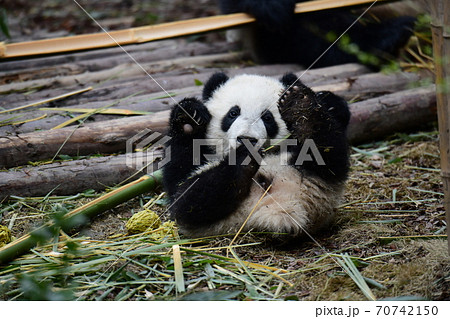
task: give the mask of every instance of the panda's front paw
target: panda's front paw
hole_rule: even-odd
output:
[[[300,92],[300,96],[298,93],[300,90],[299,86],[293,86],[283,91],[278,101],[278,108],[281,110],[287,108],[296,97],[302,99],[305,97]]]
[[[315,108],[316,104],[314,92],[310,89],[302,84],[294,85],[283,92],[278,101],[278,108],[282,118],[285,122],[289,131],[297,133],[299,126],[303,125],[305,121],[309,121],[311,111]]]
[[[314,98],[314,94],[312,90],[305,86],[301,84],[295,85],[283,91],[278,101],[278,107],[281,112],[291,108],[303,108],[309,106]]]
[[[253,177],[258,170],[263,160],[264,152],[261,148],[257,150],[251,146],[256,146],[252,143],[242,143],[236,150],[236,164],[244,173],[248,177]]]
[[[210,120],[211,116],[209,112],[202,102],[195,98],[185,98],[176,105],[174,107],[171,113],[170,119],[170,123],[172,134],[195,134],[199,132],[205,131],[206,127]]]

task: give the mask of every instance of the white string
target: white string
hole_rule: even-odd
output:
[[[361,14],[336,40],[317,58],[313,61],[309,67],[303,71],[301,75],[287,88],[285,89],[281,95],[281,96],[285,94],[288,90],[294,86],[296,82],[300,80],[304,74],[308,71],[326,54],[343,36],[361,19],[373,6],[378,0],[374,0],[374,2],[362,13]],[[274,103],[267,108],[266,111],[261,114],[261,116],[277,104]],[[260,117],[251,124],[253,125],[262,117]]]
[[[80,5],[77,1],[78,0],[73,0],[74,3],[77,4],[80,9],[105,33],[113,40],[120,49],[122,49],[125,54],[152,80],[158,85],[160,89],[168,95],[198,126],[199,124],[181,105],[173,98],[171,94],[169,94],[155,78],[149,73],[145,69],[128,51],[124,49],[108,31],[91,15],[85,10],[83,6]]]

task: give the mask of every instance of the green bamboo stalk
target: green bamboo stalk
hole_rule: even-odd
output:
[[[44,242],[54,236],[60,227],[67,232],[71,230],[76,229],[88,223],[93,217],[135,197],[139,195],[150,191],[160,184],[162,179],[162,171],[157,171],[150,175],[146,175],[137,180],[127,184],[103,196],[64,215],[59,225],[53,220],[46,223],[38,228],[5,246],[0,249],[0,265],[6,263],[27,252],[41,242]]]

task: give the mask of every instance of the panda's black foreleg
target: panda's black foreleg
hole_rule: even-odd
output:
[[[173,198],[180,182],[186,178],[194,168],[195,162],[193,158],[194,152],[193,144],[195,139],[205,139],[207,126],[212,116],[202,102],[195,98],[185,98],[173,107],[170,115],[169,124],[169,132],[168,134],[171,138],[167,145],[166,152],[166,157],[170,155],[170,159],[163,169],[163,182],[169,197]]]
[[[346,131],[350,116],[347,103],[341,98],[330,92],[314,92],[298,81],[280,97],[278,106],[283,119],[291,133],[291,137],[296,139],[297,144],[288,149],[292,155],[289,164],[294,165],[302,172],[312,174],[321,178],[328,182],[341,182],[346,179],[349,168],[349,158]]]
[[[176,220],[179,224],[187,228],[194,228],[209,225],[226,217],[238,208],[243,199],[249,194],[250,188],[253,182],[252,179],[261,164],[251,156],[245,146],[241,145],[236,152],[236,165],[230,164],[230,157],[226,156],[222,161],[216,164],[208,164],[199,168],[198,172],[185,181],[180,185],[169,209],[171,213],[171,217]]]

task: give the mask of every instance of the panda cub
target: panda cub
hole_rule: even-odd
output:
[[[179,226],[182,233],[193,237],[231,233],[236,233],[244,223],[244,232],[249,230],[288,234],[298,236],[314,232],[329,224],[342,195],[349,168],[348,144],[345,132],[351,115],[344,99],[326,91],[316,93],[301,83],[293,73],[287,74],[279,80],[259,75],[238,75],[231,79],[223,73],[216,73],[204,84],[203,101],[194,98],[185,98],[171,110],[169,135],[170,161],[163,167],[163,182],[170,199],[169,211]]]

